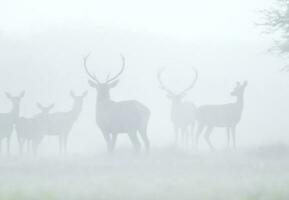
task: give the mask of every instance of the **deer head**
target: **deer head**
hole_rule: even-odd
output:
[[[231,93],[231,96],[242,97],[245,89],[247,85],[247,81],[243,81],[245,82],[242,84],[239,83],[241,82],[237,82],[235,87]]]
[[[99,81],[99,80],[94,73],[89,72],[87,65],[87,60],[89,56],[88,54],[87,56],[83,58],[84,66],[85,71],[89,78],[90,78],[88,82],[91,87],[96,89],[98,94],[99,99],[108,99],[110,98],[109,91],[110,89],[115,87],[118,83],[118,77],[123,73],[125,66],[125,59],[123,55],[121,55],[122,63],[121,69],[120,70],[117,74],[112,77],[111,78],[109,73],[105,81],[103,82]]]
[[[48,106],[44,106],[39,103],[36,104],[39,109],[40,109],[42,114],[48,114],[54,106],[54,104],[52,104]]]
[[[83,101],[84,97],[88,96],[87,95],[87,91],[83,92],[82,95],[77,96],[77,94],[76,96],[72,90],[70,93],[70,95],[74,100],[76,104],[81,104]]]
[[[174,103],[181,102],[182,98],[186,95],[188,91],[192,89],[194,87],[198,77],[198,73],[197,70],[193,69],[195,76],[193,80],[189,86],[180,92],[176,93],[171,90],[164,85],[162,81],[161,76],[164,70],[164,68],[162,68],[158,73],[158,79],[160,86],[161,89],[163,90],[167,93],[167,97],[173,101]]]
[[[14,96],[10,95],[7,91],[6,94],[7,98],[11,100],[12,104],[15,106],[19,105],[21,100],[24,96],[25,95],[25,91],[22,91],[20,95],[16,96]]]

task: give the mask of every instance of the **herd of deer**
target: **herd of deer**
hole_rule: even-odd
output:
[[[198,146],[199,135],[205,130],[205,139],[211,149],[213,149],[210,139],[210,135],[214,127],[222,127],[227,129],[228,147],[230,144],[230,139],[232,136],[233,147],[236,148],[235,135],[236,126],[240,120],[243,108],[243,96],[247,83],[240,84],[239,81],[231,94],[237,98],[236,102],[220,105],[205,105],[197,108],[192,102],[186,102],[182,100],[189,90],[194,87],[198,77],[198,72],[194,70],[195,76],[190,85],[185,89],[179,93],[174,93],[164,85],[161,79],[164,69],[158,72],[158,79],[161,89],[167,93],[167,97],[172,101],[171,112],[171,120],[174,126],[175,138],[175,145],[178,145],[179,136],[181,133],[181,139],[182,145],[186,145],[190,137],[194,136],[195,123],[198,125],[195,137],[195,142]],[[137,136],[140,136],[144,144],[147,152],[150,148],[150,142],[147,133],[147,128],[150,116],[150,111],[146,106],[139,102],[134,100],[117,102],[110,99],[110,89],[114,87],[118,84],[118,79],[124,70],[125,66],[125,58],[121,55],[122,61],[121,70],[113,77],[108,76],[105,82],[101,82],[94,73],[89,72],[87,65],[88,55],[83,60],[84,69],[89,78],[88,82],[91,87],[96,89],[97,94],[96,107],[96,122],[104,137],[107,146],[108,152],[113,152],[116,142],[118,134],[124,133],[128,135],[136,151],[140,151],[141,144]],[[14,129],[16,130],[20,153],[22,153],[25,143],[28,150],[32,148],[33,152],[36,153],[39,145],[45,135],[54,135],[59,137],[59,148],[60,152],[66,152],[68,136],[82,109],[83,100],[87,92],[77,97],[72,91],[70,94],[74,102],[70,111],[64,112],[50,112],[54,105],[45,107],[38,103],[37,106],[40,112],[29,118],[19,116],[20,101],[24,96],[24,91],[18,96],[13,96],[6,92],[7,98],[11,100],[13,106],[11,111],[7,113],[0,113],[0,150],[3,139],[7,138],[7,152],[9,153],[11,136]]]

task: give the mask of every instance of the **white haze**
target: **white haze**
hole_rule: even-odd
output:
[[[258,145],[270,142],[288,142],[286,114],[288,110],[286,89],[288,84],[287,75],[279,72],[285,61],[266,52],[272,43],[270,37],[260,34],[260,30],[253,25],[259,18],[258,10],[268,7],[273,1],[224,1],[182,1],[178,2],[148,1],[144,3],[137,3],[133,1],[112,2],[94,1],[51,1],[47,2],[31,1],[6,2],[1,8],[1,75],[1,92],[8,91],[15,93],[25,89],[27,93],[21,107],[21,116],[30,116],[37,112],[35,102],[46,104],[55,103],[54,111],[68,110],[73,102],[69,95],[69,91],[81,92],[89,89],[89,95],[85,102],[84,109],[71,134],[70,150],[77,152],[95,152],[97,148],[103,149],[102,138],[94,123],[94,113],[95,91],[89,88],[82,66],[82,57],[92,51],[92,57],[89,61],[90,68],[100,77],[104,78],[108,72],[116,72],[120,66],[119,54],[123,53],[127,60],[126,72],[120,77],[120,85],[111,91],[115,100],[136,99],[148,105],[152,112],[149,134],[154,145],[168,145],[173,136],[169,116],[170,103],[158,86],[155,75],[160,67],[167,66],[167,83],[177,91],[186,86],[191,78],[188,74],[192,66],[199,70],[200,77],[195,88],[186,97],[197,105],[208,104],[216,104],[235,101],[229,94],[237,81],[248,80],[249,85],[245,95],[245,108],[242,120],[238,128],[238,145]],[[225,130],[220,129],[213,133],[213,140],[222,143]],[[1,111],[8,110],[10,105],[8,100],[2,95]],[[58,144],[51,139],[51,145]]]
[[[234,197],[233,191],[243,188],[240,193],[251,191],[249,187],[258,186],[258,192],[270,186],[257,185],[264,178],[259,169],[273,171],[266,176],[266,181],[275,180],[275,175],[281,176],[284,169],[278,171],[278,165],[272,161],[264,168],[263,160],[258,158],[256,164],[253,157],[225,155],[222,161],[223,155],[216,154],[193,158],[173,153],[172,158],[166,156],[163,162],[158,164],[161,152],[172,146],[174,134],[170,120],[170,101],[159,87],[156,75],[160,67],[166,67],[164,81],[176,92],[188,86],[193,75],[191,68],[195,67],[199,73],[199,78],[195,87],[187,94],[186,99],[194,102],[197,106],[207,104],[221,104],[236,101],[230,94],[237,81],[248,80],[248,86],[244,96],[245,103],[242,118],[237,128],[237,145],[240,149],[260,147],[266,145],[289,144],[289,136],[288,116],[289,110],[288,98],[289,74],[279,72],[286,63],[285,59],[266,52],[273,44],[271,36],[261,34],[262,30],[254,25],[260,18],[259,10],[270,7],[274,0],[191,0],[168,1],[160,0],[136,1],[129,0],[115,1],[72,0],[68,1],[56,1],[17,0],[1,2],[0,17],[0,112],[7,112],[12,106],[3,92],[7,91],[17,95],[23,90],[27,91],[20,107],[21,116],[29,117],[38,112],[36,102],[48,105],[55,102],[54,111],[65,111],[71,108],[73,101],[69,94],[72,89],[77,95],[87,90],[88,94],[84,101],[83,109],[69,136],[68,154],[85,156],[72,160],[44,160],[36,164],[37,160],[24,160],[17,161],[7,159],[15,173],[1,163],[1,167],[6,174],[2,182],[9,181],[7,188],[1,189],[3,198],[12,191],[14,186],[10,181],[15,179],[18,186],[27,193],[29,198],[43,177],[42,187],[46,186],[61,199],[90,199],[92,194],[103,199],[122,197],[136,199],[138,192],[150,196],[154,186],[161,189],[156,197],[169,199],[166,193],[170,194],[170,188],[161,187],[162,181],[169,182],[169,174],[179,182],[173,186],[184,187],[172,194],[177,198],[179,194],[192,195],[201,199],[213,199],[209,190],[223,189],[230,186],[241,169],[243,176],[255,176],[248,186],[245,182],[239,182],[227,197]],[[112,100],[136,99],[148,106],[152,112],[148,134],[152,144],[152,158],[144,161],[137,160],[133,163],[122,157],[120,163],[109,160],[100,153],[106,153],[106,146],[101,133],[95,123],[95,113],[96,91],[88,86],[88,78],[83,69],[82,58],[91,51],[91,56],[88,62],[89,67],[102,81],[108,72],[116,73],[121,65],[120,52],[126,57],[127,64],[117,87],[111,90]],[[47,136],[40,146],[39,157],[47,155],[58,156],[58,137]],[[225,129],[215,129],[212,134],[212,141],[221,152],[226,146]],[[133,149],[126,135],[118,137],[116,152]],[[116,187],[123,186],[115,192],[109,192],[110,186],[102,173],[107,173],[106,169],[114,171],[111,180]],[[134,182],[126,180],[126,176],[132,176],[136,182],[141,179],[146,189],[130,193]],[[18,147],[15,133],[12,134],[12,154],[18,155]],[[190,192],[190,182],[185,183],[180,176],[189,181],[196,187],[200,184],[207,189]],[[91,160],[96,159],[95,154],[102,155],[98,160],[103,171],[94,171],[95,163]],[[215,178],[227,176],[223,185],[216,187]],[[208,152],[208,147],[201,136],[201,152]],[[102,193],[93,193],[93,184],[103,189]],[[31,176],[18,172],[27,168],[33,171]],[[60,192],[63,183],[65,189],[70,190],[66,196]],[[68,186],[70,179],[80,181],[72,187]],[[35,181],[23,187],[25,180],[31,178]],[[58,173],[62,173],[64,180],[58,181]],[[152,186],[148,180],[151,176],[155,178]],[[221,170],[219,175],[209,175],[215,171]],[[93,175],[100,177],[100,181],[93,180]],[[253,163],[253,169],[243,165]],[[284,186],[276,184],[280,192]],[[74,166],[76,161],[75,172],[68,167]],[[226,158],[233,163],[226,165]],[[53,169],[53,163],[61,165]],[[128,181],[127,185],[121,185],[122,181]],[[226,170],[223,165],[228,166],[229,176]],[[212,163],[216,164],[216,168],[210,167]],[[53,181],[58,183],[55,190]],[[138,177],[145,169],[149,170]],[[86,182],[88,176],[92,182]],[[153,173],[155,166],[158,171]],[[82,188],[87,193],[81,193]],[[179,162],[181,167],[175,166]],[[48,174],[43,175],[41,170]]]

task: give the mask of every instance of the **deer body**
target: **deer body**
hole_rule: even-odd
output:
[[[12,96],[8,93],[6,93],[7,98],[9,98],[13,105],[13,106],[10,112],[6,113],[0,113],[0,149],[1,151],[1,147],[2,139],[6,138],[7,140],[7,151],[9,154],[10,148],[10,138],[12,134],[14,126],[19,117],[20,103],[20,102],[23,97],[25,93],[24,91],[18,96]]]
[[[243,108],[243,103],[242,103],[238,101],[235,103],[233,103],[221,105],[207,105],[199,107],[197,112],[198,117],[198,121],[205,124],[209,126],[220,127],[233,127],[237,125],[241,118],[241,116]]]
[[[121,101],[117,102],[110,99],[110,89],[116,86],[119,80],[116,80],[119,76],[124,70],[125,63],[123,55],[122,58],[123,64],[121,70],[118,74],[111,78],[110,79],[108,75],[106,82],[101,82],[97,79],[95,75],[89,72],[87,68],[86,63],[88,56],[84,58],[84,67],[86,72],[90,79],[88,84],[93,88],[95,88],[97,93],[96,108],[96,123],[100,129],[103,135],[107,145],[108,152],[113,152],[116,142],[118,134],[124,133],[128,135],[136,151],[139,151],[141,145],[139,141],[137,133],[139,133],[145,145],[147,152],[150,147],[150,143],[147,134],[147,127],[150,116],[150,112],[148,108],[141,103],[135,100]]]
[[[145,107],[145,106],[138,102],[133,100],[129,101],[124,101],[116,102],[109,100],[102,102],[97,102],[96,113],[96,121],[100,129],[111,134],[124,133],[139,131],[140,127],[144,126],[147,122],[150,113],[149,109]],[[147,113],[143,115],[140,114]]]
[[[38,107],[41,109],[41,113],[35,115],[35,116],[28,118],[24,117],[20,117],[17,121],[15,127],[17,134],[18,141],[20,153],[22,154],[25,143],[27,143],[27,147],[28,151],[30,149],[30,145],[32,145],[33,153],[37,154],[38,147],[42,140],[47,129],[47,117],[50,110],[52,109],[53,105],[46,107],[44,107],[39,104],[38,103]]]
[[[82,96],[75,96],[72,91],[70,96],[74,99],[74,103],[71,110],[66,112],[57,112],[49,114],[48,114],[46,122],[47,123],[46,130],[44,131],[46,135],[50,135],[59,136],[59,148],[60,152],[65,151],[66,153],[67,149],[67,145],[68,135],[70,132],[74,124],[78,118],[82,109],[83,102],[83,98],[87,95],[87,92],[84,92]]]
[[[236,96],[237,99],[235,103],[231,103],[220,105],[208,105],[200,106],[197,110],[197,114],[198,128],[196,136],[196,140],[198,144],[198,139],[204,128],[206,128],[205,135],[204,134],[206,141],[212,150],[214,148],[210,140],[210,135],[212,131],[215,127],[222,127],[227,129],[228,145],[229,147],[230,143],[230,137],[232,136],[233,143],[233,147],[236,148],[236,138],[235,140],[236,127],[241,119],[243,108],[243,101],[244,103],[243,97],[244,91],[247,85],[247,82],[244,82],[241,86],[238,82],[236,87],[231,94],[232,96]]]
[[[17,114],[16,116],[16,112],[12,111],[11,112],[6,114],[7,113],[1,113],[0,116],[0,128],[1,136],[0,134],[1,139],[10,137],[12,133],[15,120],[16,120],[16,117],[14,117],[19,115]]]
[[[188,91],[193,88],[196,82],[198,75],[197,71],[195,70],[194,69],[195,75],[195,77],[189,87],[182,91],[178,93],[173,92],[164,85],[161,79],[161,75],[163,71],[162,69],[158,74],[158,80],[160,84],[161,89],[162,89],[167,93],[167,97],[171,100],[172,104],[171,105],[171,120],[174,128],[175,138],[175,145],[177,146],[178,142],[179,134],[181,131],[182,141],[182,145],[187,145],[189,140],[189,129],[191,132],[192,135],[194,130],[195,125],[196,113],[196,108],[193,102],[185,101],[182,100],[185,96]]]
[[[50,125],[48,126],[47,127],[46,134],[49,135],[64,135],[69,133],[73,126],[73,125],[78,118],[80,111],[78,112],[76,112],[73,110],[66,112],[58,112],[52,113],[48,116],[47,123]]]
[[[177,145],[179,138],[179,133],[181,133],[181,140],[182,145],[187,145],[189,141],[190,136],[189,131],[193,134],[194,126],[195,128],[196,109],[195,105],[191,102],[179,102],[177,103],[173,103],[171,109],[171,120],[174,127],[175,137],[175,145]]]
[[[171,120],[177,127],[181,128],[185,128],[189,125],[193,124],[195,121],[196,109],[195,105],[191,102],[179,102],[177,103],[173,103],[171,109]]]

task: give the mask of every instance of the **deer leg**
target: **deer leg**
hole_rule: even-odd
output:
[[[26,147],[26,152],[27,150],[27,143],[28,143],[27,139],[23,139],[23,141],[22,152],[25,153],[25,145]]]
[[[59,153],[60,155],[62,151],[60,150],[62,150],[61,146],[62,148],[62,140],[60,135],[58,139],[59,141]]]
[[[198,148],[199,137],[201,134],[205,126],[204,123],[198,123],[198,128],[196,134],[196,138],[195,145],[196,143],[196,148]]]
[[[210,140],[210,135],[213,129],[214,128],[210,126],[208,127],[207,128],[204,136],[206,141],[209,146],[211,150],[214,150],[214,148]]]
[[[117,139],[118,134],[117,136],[116,132],[115,134],[112,134],[111,145],[111,152],[113,152],[115,148]]]
[[[184,149],[185,147],[185,128],[181,128],[181,145]]]
[[[194,145],[194,131],[195,127],[195,123],[194,121],[191,125],[190,129],[190,133],[189,133],[191,137],[191,142],[193,148]]]
[[[187,133],[187,127],[186,129],[185,127],[181,129],[182,135],[182,144],[184,149],[186,149],[187,145],[188,137],[187,139],[187,135],[188,131]]]
[[[174,125],[174,129],[175,139],[174,144],[176,148],[178,145],[178,138],[179,128],[176,126],[178,125]]]
[[[67,147],[68,139],[68,134],[65,134],[63,137],[63,144],[64,152],[66,155],[67,151]]]
[[[63,150],[63,136],[61,135],[59,135],[59,154],[62,154]]]
[[[39,142],[35,140],[33,140],[32,143],[32,148],[34,156],[37,156],[37,152],[39,144]]]
[[[150,147],[150,143],[148,138],[146,129],[142,130],[139,131],[139,132],[142,139],[145,145],[147,153],[148,152],[149,152]]]
[[[231,128],[232,136],[233,144],[233,148],[236,149],[236,127],[235,126]]]
[[[7,139],[7,153],[9,156],[10,152],[10,136],[8,136]]]
[[[139,141],[137,136],[136,131],[134,132],[132,132],[128,134],[131,141],[133,145],[136,152],[139,152],[140,150],[141,145]]]
[[[230,134],[231,128],[227,127],[229,128],[226,128],[227,136],[227,148],[231,147],[230,146]]]
[[[0,141],[0,151],[2,154],[2,138]]]
[[[189,128],[190,127],[186,127],[185,132],[186,137],[185,142],[186,148],[188,148],[190,139]]]
[[[110,154],[111,150],[111,141],[110,134],[105,132],[102,132],[107,146],[107,150]]]
[[[32,144],[31,146],[32,140],[29,139],[27,142],[27,152],[30,153],[31,152],[31,148]]]
[[[28,154],[29,152],[29,148],[30,140],[28,138],[26,144],[26,150]]]
[[[19,137],[18,137],[19,151],[21,156],[23,153],[23,149],[24,139],[23,139]]]
[[[28,152],[31,153],[32,151],[32,140],[30,138],[27,143]]]

